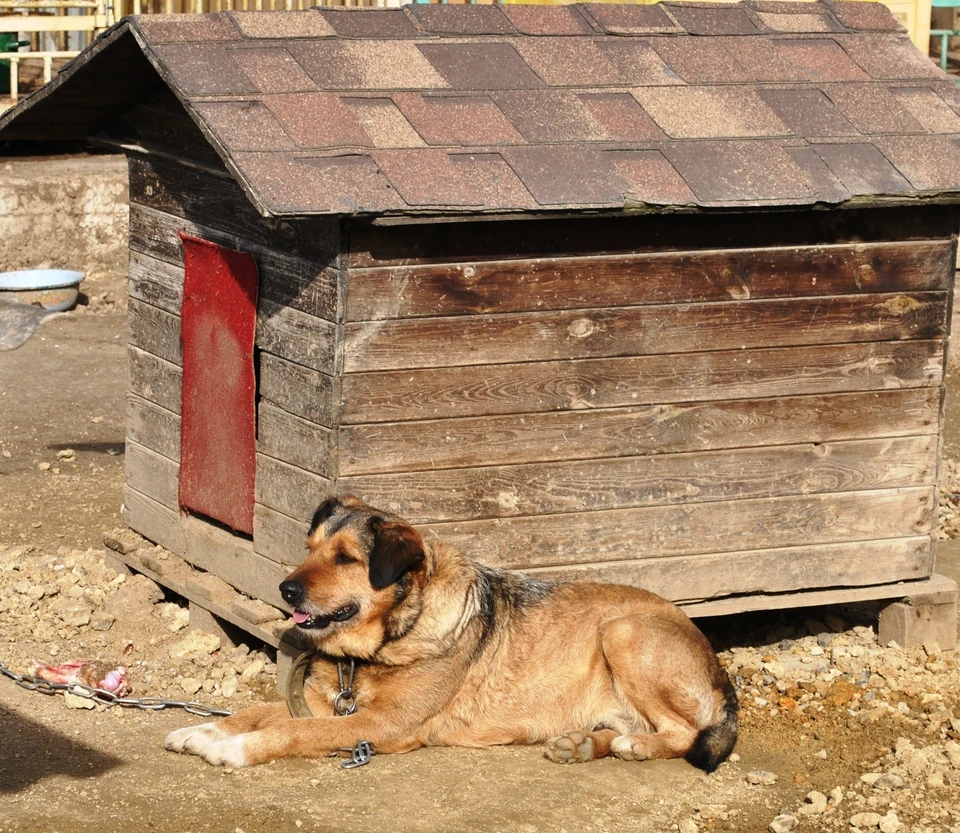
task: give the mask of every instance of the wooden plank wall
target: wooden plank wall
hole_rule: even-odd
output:
[[[340,265],[339,228],[335,221],[271,223],[258,216],[234,180],[213,161],[185,116],[164,93],[143,105],[143,120],[165,126],[151,133],[155,146],[158,136],[187,161],[175,162],[154,148],[129,157],[131,246],[130,261],[128,431],[126,453],[125,519],[132,528],[180,555],[194,565],[213,572],[247,594],[281,605],[276,585],[303,554],[303,540],[286,550],[274,545],[266,558],[254,543],[180,514],[178,502],[181,378],[180,312],[183,282],[183,256],[177,233],[181,230],[255,256],[261,281],[256,343],[259,381],[258,466],[254,541],[271,540],[275,514],[298,515],[307,499],[315,506],[330,490],[335,387],[334,370]],[[142,121],[132,112],[107,132],[112,138],[129,143],[142,138],[133,129]],[[306,482],[311,492],[297,490]]]
[[[541,573],[635,582],[680,602],[729,594],[886,583],[931,572],[943,358],[955,248],[951,234],[938,239],[516,259],[488,258],[462,263],[357,248],[352,255],[345,309],[339,488],[400,513],[491,564]]]

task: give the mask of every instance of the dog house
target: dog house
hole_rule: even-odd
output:
[[[933,574],[945,355],[960,212],[960,94],[879,3],[752,1],[738,4],[435,6],[127,18],[107,32],[45,87],[0,119],[0,141],[88,140],[127,154],[130,178],[129,388],[124,517],[132,530],[255,599],[280,607],[277,583],[302,556],[308,519],[323,495],[350,492],[398,513],[498,567],[641,584],[700,614],[923,594],[942,611],[956,603],[956,586]]]

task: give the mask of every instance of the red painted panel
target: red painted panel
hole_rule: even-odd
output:
[[[237,252],[180,232],[184,250],[185,272],[182,312],[183,375],[179,501],[182,508],[206,515],[239,531],[252,534],[256,461],[255,369],[253,355],[258,284],[256,264],[251,255]]]

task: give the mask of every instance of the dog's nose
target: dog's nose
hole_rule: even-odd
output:
[[[292,606],[296,606],[303,600],[304,594],[304,588],[300,581],[293,580],[286,580],[279,585],[280,594],[286,602]]]

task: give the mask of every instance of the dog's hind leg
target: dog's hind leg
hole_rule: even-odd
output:
[[[601,630],[601,646],[610,669],[617,694],[637,717],[637,731],[611,739],[608,753],[627,760],[666,759],[686,756],[694,746],[701,730],[715,722],[718,704],[713,683],[719,667],[709,643],[689,620],[673,616],[638,613],[606,623]]]

